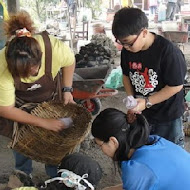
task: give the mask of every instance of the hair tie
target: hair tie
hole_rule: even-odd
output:
[[[31,35],[30,31],[29,31],[25,28],[21,29],[16,30],[16,37],[22,37],[26,36],[27,37],[31,37]]]
[[[128,123],[127,127],[128,126],[127,128],[122,128],[122,130],[121,128],[122,132],[126,132],[129,127],[130,129],[130,125]]]
[[[134,113],[128,112],[127,115],[127,120],[129,124],[132,124],[136,119],[136,114]]]
[[[29,54],[25,51],[16,50],[16,53],[19,55],[24,56],[28,56],[26,57],[31,58],[31,56],[29,56]]]

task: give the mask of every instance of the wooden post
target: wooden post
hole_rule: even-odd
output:
[[[10,15],[10,13],[15,13],[19,11],[20,9],[20,5],[19,0],[7,0],[8,11]]]
[[[69,33],[70,31],[71,44],[70,43],[72,51],[73,49],[73,41],[75,36],[76,22],[75,23],[73,35],[72,36],[71,24],[70,17],[70,13],[68,12],[70,12],[68,4],[67,5],[67,11],[68,21]]]
[[[112,0],[112,9],[114,9],[114,4],[115,6],[114,0]]]

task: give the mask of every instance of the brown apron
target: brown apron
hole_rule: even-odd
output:
[[[19,107],[23,107],[25,111],[30,112],[37,104],[38,103],[54,99],[58,99],[61,100],[61,73],[59,72],[54,81],[51,73],[52,69],[52,50],[50,40],[47,32],[45,31],[41,33],[41,34],[43,38],[45,46],[45,75],[44,75],[39,79],[33,83],[25,83],[21,82],[20,78],[18,78],[14,79],[16,92],[15,90],[16,98],[16,107],[21,108]],[[13,121],[0,117],[0,135],[6,136],[11,138],[12,137],[13,127]],[[26,105],[26,103],[32,103],[30,107],[22,105]]]

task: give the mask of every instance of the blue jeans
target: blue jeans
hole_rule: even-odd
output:
[[[33,170],[32,165],[32,160],[25,156],[15,151],[13,151],[14,156],[15,160],[15,169],[25,172],[27,175],[31,174]],[[46,174],[52,178],[57,176],[57,166],[49,165],[45,165]]]
[[[180,118],[174,120],[169,122],[167,122],[156,124],[151,124],[151,122],[149,122],[151,127],[151,134],[155,134],[165,138],[170,141],[174,142],[175,144],[179,145],[184,148],[184,139],[183,124],[181,116]]]
[[[150,11],[152,15],[155,15],[156,13],[157,6],[150,6]]]

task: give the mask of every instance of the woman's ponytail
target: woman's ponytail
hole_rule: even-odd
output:
[[[25,28],[32,34],[36,31],[35,30],[34,24],[29,14],[25,11],[21,11],[13,15],[10,15],[10,18],[8,20],[4,21],[4,26],[3,24],[5,35],[9,38],[14,35],[16,35],[16,32],[17,30]]]

